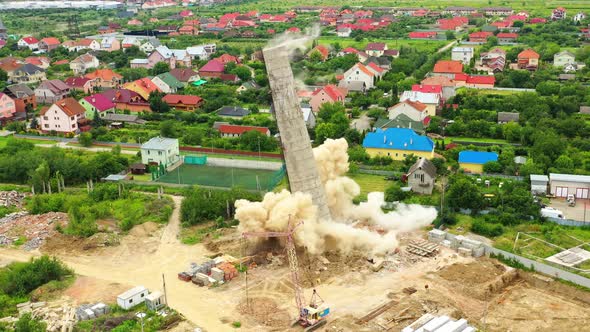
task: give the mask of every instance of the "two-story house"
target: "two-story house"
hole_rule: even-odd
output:
[[[104,118],[106,114],[115,113],[116,105],[115,103],[102,94],[95,94],[83,98],[79,100],[80,105],[85,109],[85,117],[88,119],[94,119],[96,113],[100,118]]]
[[[53,131],[63,133],[75,133],[79,132],[79,121],[85,119],[85,109],[73,98],[69,97],[56,102],[48,108],[41,111],[40,116],[40,125],[43,132],[48,133]]]
[[[313,112],[318,112],[322,104],[327,103],[339,103],[344,104],[345,99],[348,92],[347,89],[338,87],[330,84],[325,86],[321,88],[316,89],[312,94],[310,101],[310,105]]]
[[[121,49],[121,43],[117,38],[113,37],[105,37],[107,38],[103,38],[100,42],[100,50],[110,52],[116,51]]]
[[[165,167],[173,165],[180,160],[179,143],[178,139],[158,137],[154,137],[142,144],[141,148],[142,164],[162,165]]]
[[[400,102],[407,101],[418,102],[426,106],[426,113],[430,116],[435,116],[441,105],[441,93],[434,93],[415,91],[404,91],[400,98]]]
[[[181,82],[169,72],[167,72],[158,75],[152,78],[152,82],[164,93],[176,93],[180,89],[184,88],[184,84]]]
[[[139,48],[143,52],[147,54],[151,54],[157,47],[161,46],[161,42],[156,38],[148,38],[146,41],[141,44]]]
[[[406,175],[408,184],[412,191],[417,193],[431,195],[434,188],[434,185],[437,173],[437,170],[435,166],[432,162],[425,158],[419,158],[410,168]]]
[[[452,60],[457,61],[459,61],[465,65],[469,65],[471,60],[474,56],[474,48],[470,47],[453,47],[451,55]]]
[[[109,89],[118,88],[122,82],[123,76],[114,72],[110,69],[98,69],[93,72],[86,74],[85,77],[95,81],[95,86],[104,89]]]
[[[93,54],[87,53],[79,56],[70,63],[70,69],[73,70],[76,75],[79,75],[84,73],[90,69],[98,68],[100,64],[98,59]]]
[[[413,121],[424,123],[428,122],[429,115],[427,111],[427,106],[419,102],[414,102],[406,100],[388,108],[388,118],[391,120],[396,119],[398,116],[403,115],[408,117]]]
[[[65,98],[69,95],[70,91],[70,87],[66,84],[60,80],[57,79],[53,80],[47,80],[42,82],[35,90],[35,94],[37,101],[42,104],[50,104]]]
[[[358,91],[358,87],[356,82],[362,83],[362,93],[366,89],[370,89],[374,86],[375,80],[375,75],[373,71],[368,68],[363,64],[359,62],[351,68],[344,73],[343,78],[339,83],[339,87],[345,88],[350,91]]]
[[[12,120],[15,115],[16,111],[16,106],[14,100],[7,95],[7,94],[0,92],[0,123],[4,124],[8,121]]]
[[[82,76],[78,77],[71,77],[67,78],[64,82],[71,90],[83,91],[85,94],[89,94],[93,92],[95,88],[95,81],[92,79],[87,78]]]
[[[31,84],[46,80],[46,73],[44,69],[28,63],[25,63],[12,72],[9,76],[10,80],[14,83],[18,83]]]
[[[533,50],[529,48],[529,49],[524,50],[518,54],[517,59],[517,65],[519,69],[525,69],[534,71],[538,68],[540,56],[538,53]]]
[[[39,46],[39,40],[34,37],[30,36],[26,37],[24,37],[19,40],[18,40],[17,44],[18,48],[23,49],[29,48],[32,51],[38,50]]]
[[[14,85],[10,85],[5,88],[3,92],[9,96],[15,103],[16,113],[22,113],[26,112],[27,108],[34,110],[37,106],[36,97],[33,90],[25,84],[16,84]]]
[[[47,37],[42,39],[39,41],[38,46],[39,50],[46,51],[44,52],[49,52],[55,49],[61,45],[61,43],[58,38],[52,37]]]
[[[203,101],[202,97],[191,95],[168,94],[162,98],[162,101],[168,104],[172,108],[177,110],[188,111],[194,111],[198,109],[202,105]]]
[[[154,84],[150,79],[146,77],[124,84],[122,88],[133,91],[140,95],[143,99],[148,100],[151,93],[154,92],[161,92],[157,85]]]
[[[576,64],[575,57],[575,56],[572,52],[565,50],[554,55],[554,64],[553,62],[554,67],[564,67],[569,64]]]

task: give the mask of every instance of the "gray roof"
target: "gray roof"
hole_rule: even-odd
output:
[[[498,121],[504,122],[508,122],[512,121],[517,122],[519,121],[519,113],[511,112],[498,112]]]
[[[433,178],[435,178],[437,174],[437,171],[435,166],[428,159],[424,158],[420,158],[410,168],[407,174],[409,175],[413,173],[418,170],[422,170]]]
[[[153,37],[149,38],[146,42],[146,43],[148,42],[154,47],[158,47],[162,45],[159,39]]]
[[[217,111],[217,114],[221,116],[229,116],[242,117],[250,114],[250,111],[241,107],[237,106],[224,106]]]
[[[133,288],[128,290],[125,292],[117,296],[117,298],[125,299],[125,300],[130,298],[147,290],[148,289],[143,286],[137,286]]]
[[[388,58],[384,56],[379,57],[371,56],[366,60],[364,64],[367,65],[372,62],[378,65],[379,66],[385,66],[389,67],[391,64],[391,60]]]
[[[551,173],[550,172],[549,177],[551,181],[575,182],[582,183],[590,183],[590,176],[588,175],[579,175],[567,174]]]
[[[549,181],[549,177],[546,175],[541,175],[531,174],[530,176],[530,180],[533,181],[547,182]]]
[[[165,150],[170,147],[177,145],[178,145],[178,139],[172,138],[166,138],[157,136],[152,138],[148,141],[141,145],[141,149],[158,150]]]
[[[104,116],[103,120],[110,122],[123,122],[141,124],[145,124],[147,121],[140,119],[139,116],[135,115],[119,114],[108,113]]]
[[[13,98],[18,98],[29,97],[33,95],[34,95],[34,91],[29,87],[25,84],[14,84],[16,85],[11,85],[6,87],[4,91],[6,94]]]
[[[45,70],[37,66],[27,63],[17,69],[16,71],[22,71],[28,74],[34,74],[37,72],[45,72]]]

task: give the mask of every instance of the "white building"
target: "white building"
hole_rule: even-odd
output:
[[[452,60],[456,61],[460,61],[465,65],[469,65],[472,58],[473,58],[474,54],[474,49],[470,47],[453,47],[452,52]]]
[[[307,126],[307,127],[312,129],[315,128],[316,124],[316,118],[315,114],[312,110],[311,106],[307,104],[302,104],[301,106],[302,114],[303,112],[303,117]]]
[[[363,82],[366,89],[370,89],[373,88],[375,79],[375,74],[366,66],[361,63],[357,63],[357,64],[348,70],[344,73],[342,81],[347,82]]]
[[[545,175],[541,175],[531,174],[530,176],[531,188],[531,192],[534,194],[546,194],[547,192],[549,177]]]
[[[139,47],[141,51],[147,54],[151,54],[157,47],[161,46],[161,45],[160,41],[156,38],[150,38],[142,44]]]
[[[350,37],[352,30],[352,29],[348,27],[338,28],[337,33],[338,37]]]
[[[148,296],[149,292],[144,286],[137,286],[117,296],[117,303],[119,307],[126,310],[130,309],[141,303],[145,302],[145,298]]]
[[[149,142],[142,144],[141,148],[142,164],[161,164],[166,167],[172,165],[180,160],[179,143],[178,139],[158,137],[150,138]]]
[[[571,194],[575,195],[576,199],[589,199],[590,183],[590,176],[586,175],[578,175],[564,174],[550,173],[549,178],[550,193],[556,197],[566,197]]]
[[[163,293],[159,292],[160,291],[155,291],[145,297],[145,301],[147,309],[150,310],[156,311],[166,306],[166,299]]]
[[[440,106],[441,102],[441,95],[438,93],[429,93],[417,91],[404,91],[400,98],[400,102],[408,101],[415,102],[419,102],[426,105],[426,111],[429,116],[435,116],[437,111]]]

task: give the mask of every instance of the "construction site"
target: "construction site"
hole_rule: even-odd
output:
[[[70,331],[77,321],[108,314],[105,304],[116,304],[125,310],[133,310],[130,304],[135,299],[160,313],[163,306],[174,308],[185,321],[168,326],[173,331],[229,331],[240,328],[245,331],[401,331],[405,332],[538,331],[587,331],[590,323],[590,293],[538,274],[516,270],[486,256],[483,243],[468,237],[451,235],[430,226],[437,215],[435,208],[399,204],[393,212],[382,212],[383,193],[370,193],[366,202],[354,204],[352,199],[359,195],[360,187],[344,174],[349,170],[346,140],[330,140],[313,150],[297,101],[288,55],[302,40],[270,46],[264,52],[291,191],[268,192],[261,202],[235,201],[235,217],[239,226],[221,229],[219,236],[206,236],[202,242],[191,247],[179,242],[181,197],[173,196],[175,207],[167,226],[148,223],[136,226],[129,233],[113,239],[97,234],[95,244],[51,232],[53,223],[68,221],[64,216],[52,215],[35,222],[41,226],[26,239],[43,238],[28,250],[0,247],[0,263],[24,261],[42,254],[56,255],[79,275],[74,283],[59,296],[60,305],[36,302],[21,305],[18,311],[33,312],[55,330]],[[22,226],[19,216],[0,223],[7,233]],[[4,241],[16,241],[13,234]],[[147,289],[158,290],[148,294]]]

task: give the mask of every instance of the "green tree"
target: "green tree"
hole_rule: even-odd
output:
[[[404,167],[405,169],[409,169],[411,166],[415,164],[418,159],[419,158],[412,153],[408,155],[407,155],[404,160],[403,163],[404,163]]]
[[[454,40],[456,38],[454,32],[449,30],[445,32],[446,39],[449,40]]]
[[[341,103],[324,103],[319,107],[318,114],[318,118],[325,122],[328,122],[333,115],[339,112],[344,112],[345,108],[343,104]]]
[[[349,160],[352,161],[360,162],[361,163],[365,162],[370,158],[363,146],[359,145],[356,145],[349,148],[348,151]]]
[[[170,106],[163,100],[164,94],[164,93],[156,91],[155,91],[151,93],[150,94],[149,99],[150,107],[154,112],[159,113],[166,113],[170,111]]]
[[[15,324],[15,332],[45,332],[47,327],[46,323],[40,321],[32,318],[31,313],[24,313]]]
[[[246,81],[250,79],[252,74],[249,68],[245,66],[237,66],[232,72],[232,74],[234,74],[243,81]]]
[[[168,120],[160,123],[160,136],[162,137],[173,138],[177,137],[177,132],[176,121],[174,120]]]
[[[331,138],[337,138],[338,136],[338,127],[335,125],[331,123],[319,123],[315,128],[315,143],[318,144],[322,144],[326,139]]]
[[[501,173],[503,169],[502,165],[499,162],[495,161],[489,161],[483,165],[483,169],[485,173]]]
[[[7,85],[6,83],[8,80],[8,75],[6,71],[2,69],[0,69],[0,88],[2,89]]]
[[[536,88],[535,88],[538,93],[543,96],[548,96],[555,95],[559,94],[561,85],[557,82],[551,81],[545,81],[538,84],[537,84]]]
[[[504,138],[510,142],[520,142],[522,129],[520,125],[516,122],[511,122],[504,124],[503,127],[502,126]]]
[[[309,57],[310,62],[315,63],[319,63],[323,61],[323,58],[321,53],[317,50],[313,50],[310,54]]]
[[[165,62],[159,62],[155,64],[151,71],[153,76],[156,76],[163,73],[169,72],[170,70],[169,64]]]
[[[93,127],[99,127],[104,126],[104,120],[101,118],[99,113],[98,110],[95,110],[93,116],[92,123]]]
[[[484,203],[482,195],[478,186],[468,179],[464,177],[459,177],[450,184],[446,201],[450,207],[456,210],[462,208],[467,209],[478,210],[482,208]]]
[[[403,191],[399,183],[394,183],[388,187],[385,192],[385,199],[387,202],[391,202],[402,201],[407,197],[408,193]]]
[[[571,158],[566,155],[560,155],[555,161],[554,166],[559,169],[560,172],[567,173],[572,173],[575,167],[574,162]]]
[[[78,141],[81,145],[85,147],[89,147],[91,146],[93,142],[93,138],[91,133],[87,132],[82,132],[78,137]]]

